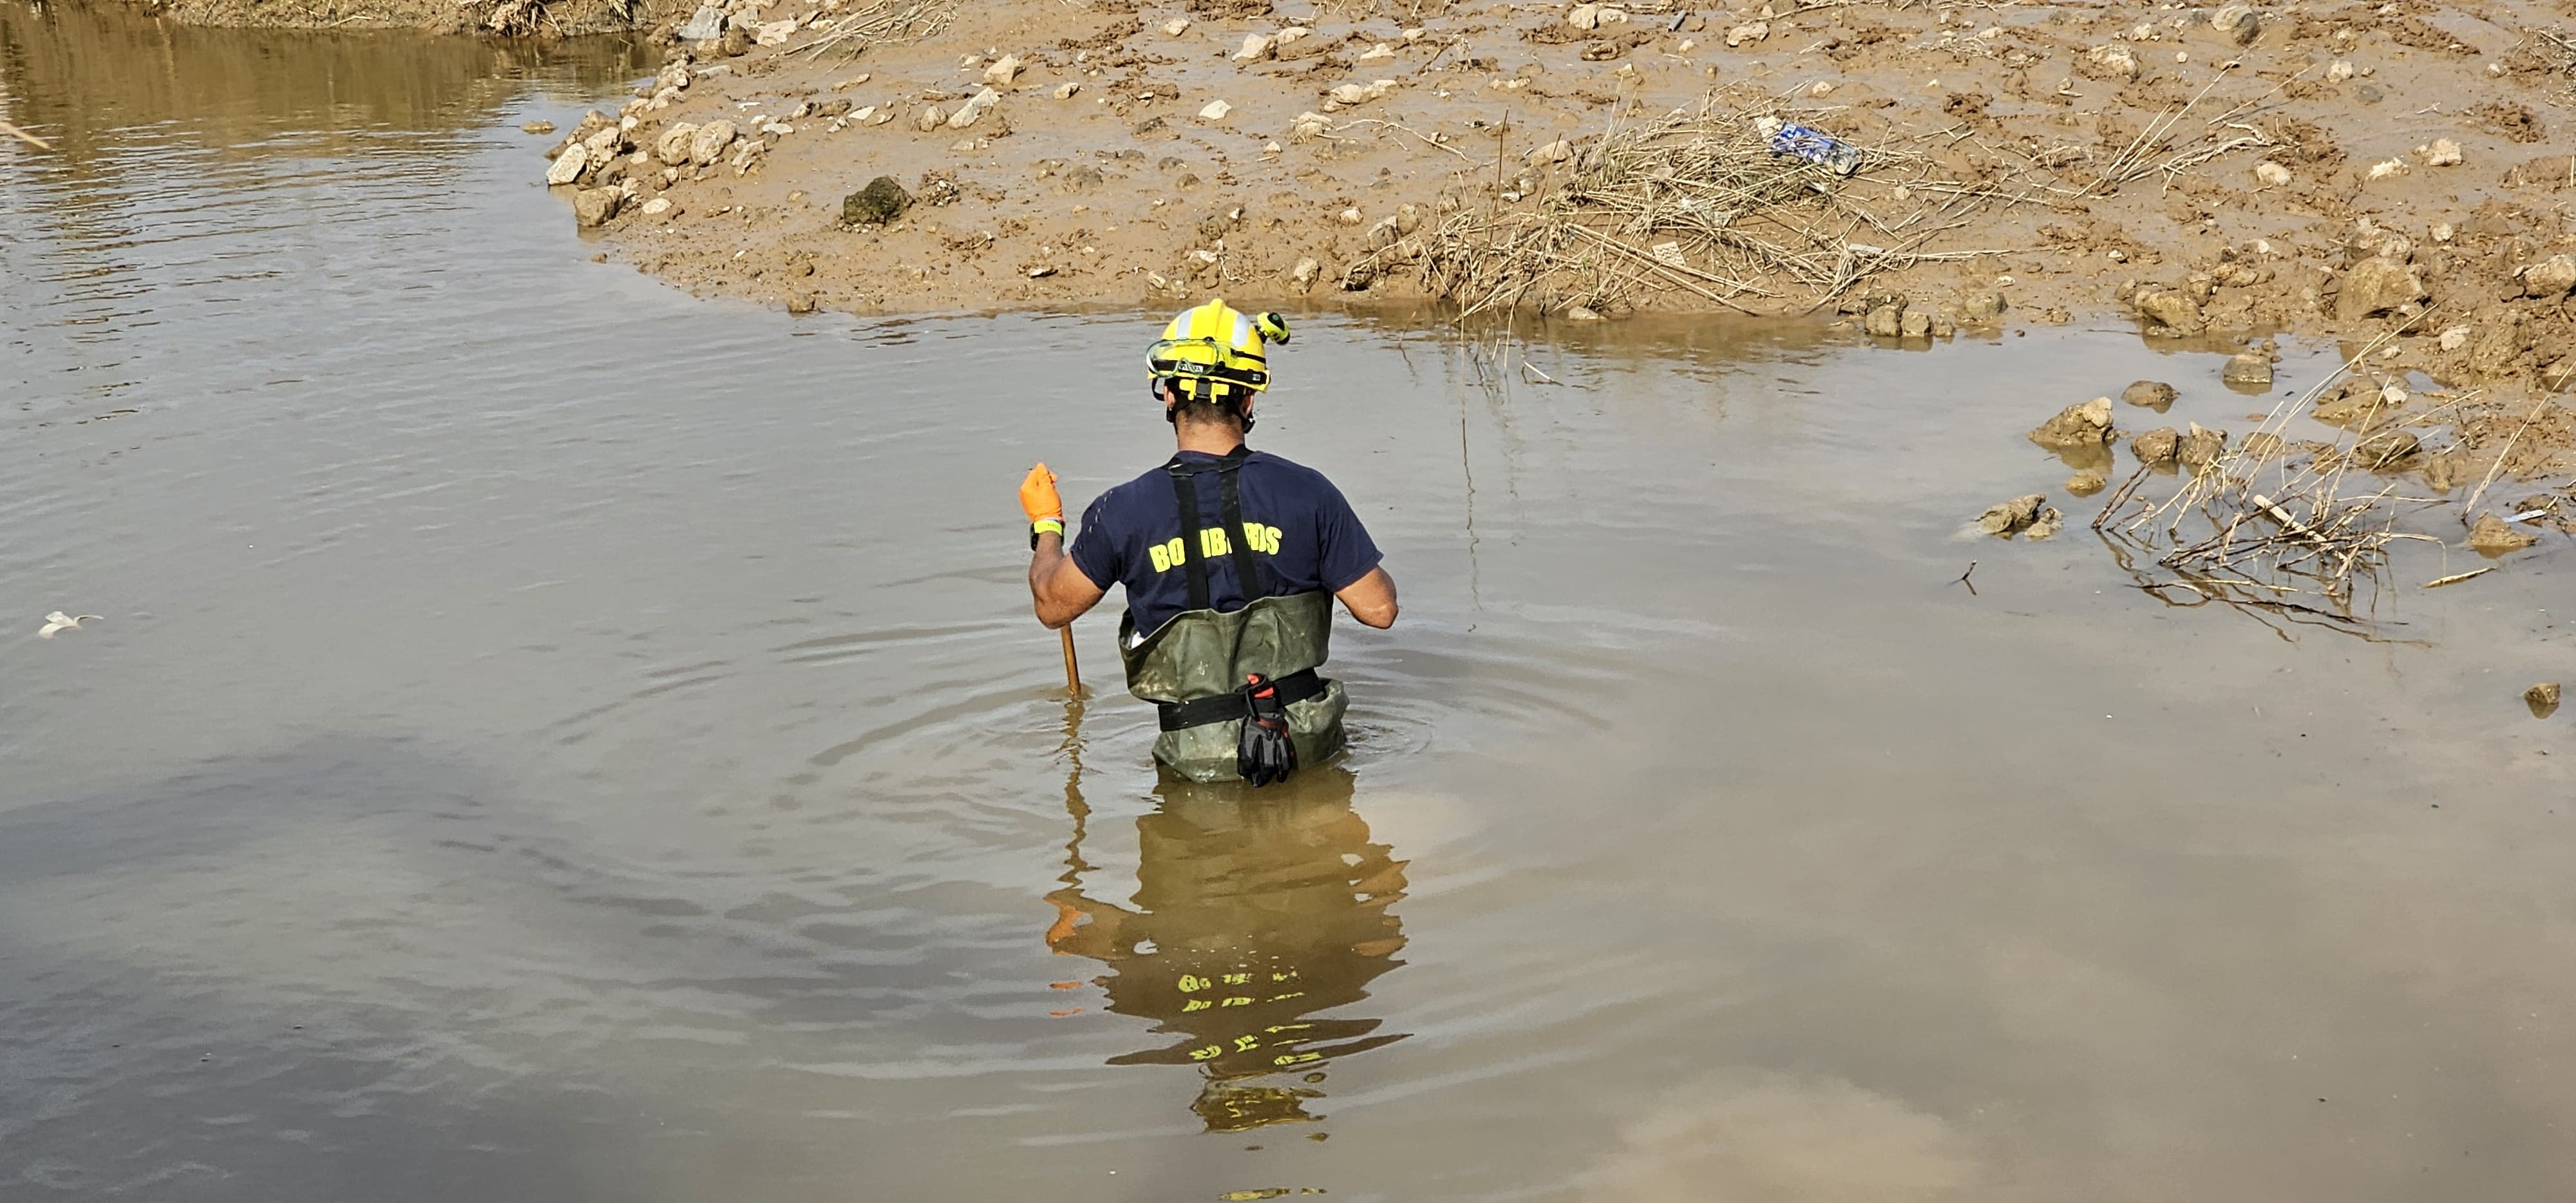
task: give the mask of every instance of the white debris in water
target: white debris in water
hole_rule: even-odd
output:
[[[59,610],[46,614],[44,624],[37,633],[40,638],[51,639],[58,631],[79,629],[82,622],[90,620],[101,620],[103,616],[93,614],[71,615]]]

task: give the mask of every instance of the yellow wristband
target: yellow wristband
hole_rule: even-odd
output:
[[[1064,524],[1061,518],[1043,518],[1035,520],[1032,524],[1032,533],[1054,533],[1060,536],[1064,533]]]

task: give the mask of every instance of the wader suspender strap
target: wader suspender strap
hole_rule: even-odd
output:
[[[1178,503],[1190,610],[1211,609],[1211,599],[1206,567],[1201,552],[1202,531],[1193,475],[1186,465],[1177,460],[1169,467]]]
[[[1238,584],[1246,603],[1269,594],[1249,538],[1239,504],[1238,476],[1242,458],[1230,457],[1219,470],[1221,495],[1221,516],[1226,525],[1227,538]]]
[[[1220,483],[1220,513],[1239,587],[1246,604],[1269,593],[1260,574],[1260,565],[1249,544],[1239,502],[1238,472],[1249,452],[1241,448],[1216,462]],[[1183,556],[1191,609],[1211,609],[1212,601],[1202,549],[1203,532],[1194,477],[1200,469],[1176,457],[1167,467],[1174,484],[1182,528]]]

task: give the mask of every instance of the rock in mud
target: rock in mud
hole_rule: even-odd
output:
[[[2142,466],[2154,467],[2172,464],[2177,460],[2180,435],[2171,427],[2160,427],[2140,434],[2133,438],[2130,445],[2132,453]]]
[[[520,127],[523,132],[533,135],[541,135],[555,132],[556,126],[551,121],[537,120],[525,123]]]
[[[692,141],[699,126],[693,123],[682,122],[672,125],[657,138],[654,144],[655,157],[662,163],[675,167],[689,165],[692,160]]]
[[[2385,431],[2359,440],[2351,454],[2352,462],[2358,466],[2375,471],[2403,466],[2421,451],[2420,440],[2414,434],[2403,431]]]
[[[703,167],[715,163],[732,144],[738,135],[737,127],[731,120],[717,119],[700,126],[692,135],[690,143],[690,163]]]
[[[2256,165],[2253,171],[2260,184],[2277,187],[2288,184],[2292,178],[2292,173],[2287,167],[2279,163],[2266,160]]]
[[[1296,261],[1290,275],[1301,294],[1310,291],[1321,270],[1319,261],[1311,257],[1302,257]]]
[[[812,314],[818,310],[818,302],[812,294],[800,293],[789,296],[785,302],[785,309],[792,315]]]
[[[586,147],[577,143],[568,147],[558,155],[545,174],[546,183],[551,187],[574,183],[581,175],[589,163],[589,153]]]
[[[2247,352],[2232,356],[2222,369],[2222,380],[2228,384],[2268,388],[2273,381],[2273,366],[2268,356],[2258,352]]]
[[[2008,535],[2028,528],[2039,515],[2045,501],[2045,494],[2032,494],[2019,497],[1991,506],[1980,515],[1976,522],[1977,528],[1984,533],[2000,536]]]
[[[714,4],[707,4],[699,6],[690,19],[677,30],[676,35],[682,41],[702,42],[720,38],[724,30],[727,15],[723,6]]]
[[[2412,266],[2384,256],[2375,256],[2356,263],[2345,273],[2336,307],[2337,320],[2348,322],[2386,312],[2422,299],[2427,295],[2423,283]]]
[[[2369,380],[2353,378],[2319,397],[2311,414],[2318,420],[2347,429],[2368,430],[2394,408],[2385,390]]]
[[[2008,306],[2005,297],[1998,292],[1984,292],[1970,295],[1961,301],[1960,310],[1961,320],[1968,323],[1983,326],[1995,325]]]
[[[2249,45],[2261,34],[2262,17],[2251,5],[2231,4],[2220,7],[2211,18],[2211,27],[2239,47]]]
[[[740,58],[749,51],[753,44],[753,35],[749,30],[737,25],[726,29],[717,41],[716,51],[726,58]]]
[[[988,111],[998,105],[1001,96],[994,88],[986,87],[962,105],[949,117],[947,124],[950,129],[963,130],[973,125]]]
[[[2102,491],[2107,485],[2107,478],[2102,471],[2094,469],[2084,469],[2076,472],[2066,481],[2064,487],[2070,494],[2080,497],[2089,497]]]
[[[2169,408],[2178,395],[2177,390],[2169,384],[2157,381],[2139,380],[2126,387],[2122,394],[2122,400],[2128,404],[2152,409],[2161,412]]]
[[[1905,311],[1902,301],[1875,306],[1865,315],[1865,331],[1874,337],[1893,338],[1899,336]]]
[[[1006,54],[986,67],[983,73],[984,83],[996,87],[1006,87],[1011,85],[1023,70],[1022,60],[1016,55]]]
[[[2455,446],[2427,456],[2422,468],[2422,475],[2427,485],[2438,493],[2447,494],[2468,481],[2469,463],[2465,449]]]
[[[2430,145],[2419,148],[2419,156],[2428,167],[2448,167],[2460,165],[2464,159],[2462,148],[2454,139],[2446,138],[2436,138]]]
[[[590,188],[577,191],[574,196],[574,210],[578,226],[585,228],[597,227],[614,217],[624,201],[624,193],[616,188]]]
[[[618,126],[607,126],[593,132],[583,138],[581,144],[588,150],[591,161],[595,164],[603,164],[626,149],[625,130]]]
[[[2178,289],[2142,287],[2134,294],[2133,304],[2139,314],[2151,323],[2150,333],[2172,336],[2189,336],[2201,334],[2207,329],[2201,305],[2188,294]]]
[[[2576,256],[2559,254],[2525,268],[2522,274],[2525,295],[2546,300],[2552,300],[2563,297],[2576,288]]]
[[[888,224],[898,217],[912,205],[912,195],[893,177],[880,175],[863,188],[845,197],[842,208],[842,222],[854,226]]]
[[[2063,514],[2054,507],[2047,507],[2040,511],[2023,533],[2024,538],[2031,541],[2041,541],[2051,537],[2062,529],[2064,522]]]
[[[2139,79],[2142,69],[2138,56],[2125,45],[2112,44],[2094,48],[2086,52],[2078,59],[2077,71],[2090,78],[2126,82]]]
[[[2493,555],[2498,555],[2528,547],[2538,542],[2537,536],[2508,524],[2492,512],[2481,514],[2474,525],[2465,543],[2469,548]]]
[[[2555,712],[2561,702],[2561,684],[2557,682],[2547,682],[2530,686],[2523,692],[2523,698],[2535,718],[2546,719]]]
[[[1909,339],[1929,339],[1933,332],[1933,316],[1929,311],[1918,309],[1909,309],[1902,316],[1899,331],[1901,337]]]
[[[2176,450],[2176,458],[2181,465],[2195,473],[2205,471],[2223,454],[2228,437],[2226,432],[2202,428],[2196,423],[2190,423],[2186,432],[2180,437]]]
[[[919,132],[928,133],[936,131],[948,121],[948,113],[937,105],[927,105],[917,113],[914,123]]]
[[[2030,432],[2027,437],[2044,447],[2061,450],[2105,446],[2113,439],[2112,404],[2105,396],[2068,407]]]

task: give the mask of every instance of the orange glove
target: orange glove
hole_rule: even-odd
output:
[[[1019,486],[1019,496],[1024,512],[1035,529],[1038,523],[1052,523],[1052,532],[1062,534],[1063,506],[1056,487],[1056,476],[1041,462],[1031,469]]]

